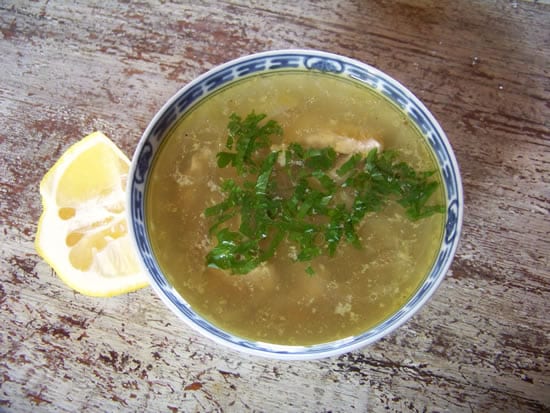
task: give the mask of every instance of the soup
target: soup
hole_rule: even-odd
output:
[[[388,318],[413,295],[432,267],[443,234],[445,214],[437,213],[423,219],[411,220],[398,202],[388,203],[380,211],[368,212],[357,227],[358,245],[340,242],[333,254],[322,254],[305,263],[297,260],[296,244],[284,238],[273,256],[243,275],[207,266],[206,258],[217,242],[211,232],[212,220],[205,216],[205,210],[224,201],[223,182],[236,178],[234,168],[220,168],[216,154],[227,149],[228,119],[235,113],[243,119],[250,113],[265,114],[282,128],[283,134],[274,138],[271,148],[282,148],[296,141],[305,148],[333,146],[341,164],[354,153],[357,144],[363,153],[375,147],[380,151],[396,150],[400,159],[418,171],[435,170],[432,180],[441,181],[437,165],[421,134],[400,110],[387,100],[363,85],[341,77],[312,72],[289,72],[251,77],[231,84],[203,101],[179,120],[164,140],[153,162],[146,200],[146,214],[149,234],[156,259],[169,281],[196,312],[216,326],[235,335],[252,340],[287,345],[310,345],[341,339],[359,334]],[[445,197],[440,184],[429,203],[442,204]]]

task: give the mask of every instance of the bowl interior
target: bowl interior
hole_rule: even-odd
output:
[[[457,246],[462,220],[462,189],[458,166],[447,138],[436,120],[421,102],[401,84],[373,67],[348,58],[328,53],[308,50],[283,50],[250,55],[224,64],[204,74],[183,88],[167,102],[154,118],[144,133],[133,158],[127,190],[130,231],[141,261],[149,276],[153,287],[165,303],[189,325],[217,342],[237,350],[266,357],[284,359],[310,359],[331,356],[347,352],[373,342],[397,328],[416,312],[433,293],[441,281],[450,265]],[[316,71],[331,76],[341,76],[360,82],[384,96],[403,111],[423,134],[439,165],[444,184],[447,209],[444,234],[436,260],[424,282],[407,303],[391,316],[373,328],[359,335],[332,342],[309,346],[285,346],[247,340],[222,330],[199,316],[170,284],[162,273],[153,253],[145,220],[145,193],[153,158],[171,128],[180,117],[208,95],[239,79],[286,70]]]

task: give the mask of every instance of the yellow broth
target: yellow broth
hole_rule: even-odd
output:
[[[439,214],[414,222],[408,220],[399,204],[389,204],[381,213],[368,213],[358,231],[362,245],[361,250],[342,242],[334,257],[319,257],[314,260],[315,275],[310,276],[305,273],[306,264],[292,261],[295,250],[285,243],[270,261],[246,275],[233,275],[205,266],[205,256],[214,244],[208,234],[209,223],[203,213],[206,208],[221,201],[220,182],[235,172],[232,168],[219,169],[216,164],[216,153],[224,149],[229,116],[235,112],[243,118],[252,111],[266,114],[280,123],[284,130],[283,142],[303,141],[304,137],[331,133],[359,140],[374,138],[380,141],[385,149],[398,149],[401,158],[419,170],[438,170],[434,159],[420,133],[397,107],[367,87],[339,77],[310,72],[285,72],[274,75],[253,77],[232,85],[210,97],[179,121],[163,144],[154,160],[146,200],[146,215],[153,252],[168,280],[195,311],[218,327],[236,335],[253,340],[288,345],[310,345],[354,336],[383,321],[400,308],[419,287],[433,264],[443,233],[444,214]],[[441,184],[433,202],[443,203],[443,189]]]

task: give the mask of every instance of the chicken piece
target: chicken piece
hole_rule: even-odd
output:
[[[215,158],[215,157],[211,149],[207,148],[202,148],[192,155],[189,171],[190,174],[201,176],[205,174],[211,166],[211,164]]]
[[[270,292],[272,293],[276,288],[279,277],[273,265],[265,262],[264,262],[255,268],[245,275],[241,276],[245,281],[251,290],[259,289],[261,291]]]
[[[339,157],[335,169],[328,174],[333,175],[338,168],[350,158],[353,154],[357,153],[366,154],[375,148],[380,152],[382,148],[381,142],[373,138],[361,140],[341,135],[328,131],[322,131],[305,137],[295,136],[292,141],[306,147],[317,148],[332,147],[337,153],[348,156]],[[285,158],[284,151],[288,148],[288,143],[272,144],[271,151],[281,151],[278,162],[282,167],[285,163]]]
[[[380,151],[382,148],[382,144],[377,140],[373,138],[363,139],[357,139],[337,134],[330,131],[320,131],[320,132],[299,138],[296,142],[307,147],[320,148],[331,146],[336,152],[343,154],[368,153],[372,149],[376,148]]]

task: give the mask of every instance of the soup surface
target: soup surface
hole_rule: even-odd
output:
[[[146,213],[150,237],[156,258],[170,282],[195,311],[215,325],[236,335],[253,340],[288,345],[309,345],[341,339],[358,334],[388,318],[406,302],[421,284],[433,264],[443,232],[445,214],[437,214],[412,222],[398,203],[389,203],[382,211],[368,213],[358,228],[361,249],[341,242],[333,257],[321,256],[314,259],[315,274],[306,274],[307,263],[295,262],[295,247],[285,240],[270,260],[247,274],[233,275],[221,270],[207,267],[205,258],[215,242],[209,234],[210,221],[204,215],[205,209],[223,200],[220,182],[233,176],[234,169],[217,167],[216,154],[225,148],[228,120],[233,112],[244,118],[253,111],[263,113],[280,124],[284,131],[276,145],[298,142],[306,146],[312,136],[333,144],[335,135],[363,143],[374,137],[385,149],[396,149],[402,159],[418,170],[437,170],[433,179],[440,180],[440,172],[420,133],[395,106],[366,87],[345,79],[313,72],[285,72],[274,75],[256,76],[233,84],[208,98],[178,122],[164,141],[154,161],[147,192]],[[443,203],[443,190],[441,184],[430,202]]]

